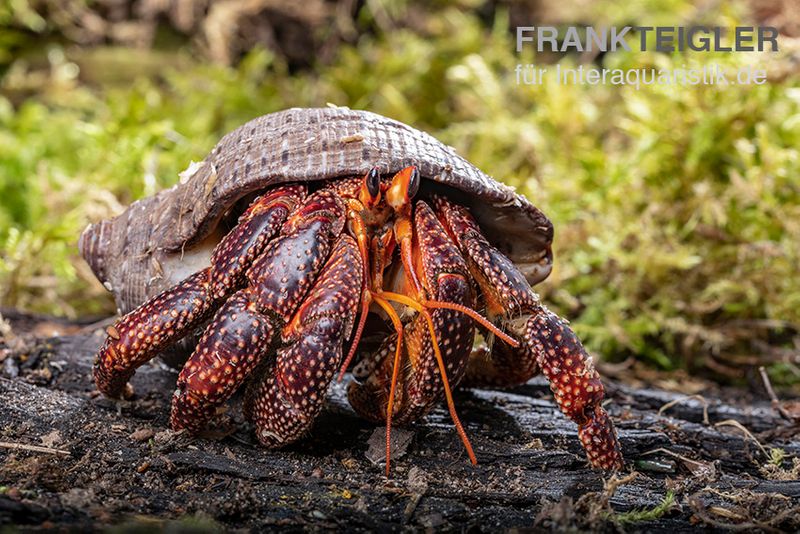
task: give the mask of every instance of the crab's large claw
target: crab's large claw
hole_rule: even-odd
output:
[[[439,215],[464,254],[471,273],[481,288],[488,317],[515,335],[522,343],[517,350],[497,344],[488,359],[485,354],[472,358],[467,371],[467,382],[471,385],[493,385],[508,386],[524,383],[540,369],[549,381],[556,400],[562,412],[578,424],[580,439],[593,466],[608,469],[620,469],[624,463],[614,427],[601,403],[604,396],[604,389],[591,358],[566,322],[545,308],[518,269],[483,237],[477,224],[466,209],[439,197],[434,200]]]
[[[216,247],[211,257],[211,266],[190,276],[175,286],[152,298],[121,318],[107,330],[108,337],[98,353],[94,368],[94,377],[98,389],[109,397],[118,398],[133,392],[127,383],[137,368],[185,336],[209,318],[227,296],[243,286],[245,282],[244,272],[278,232],[288,215],[305,196],[305,186],[291,185],[276,188],[258,199],[241,215],[237,225]]]
[[[246,271],[248,286],[234,294],[217,312],[179,376],[172,406],[171,424],[174,429],[200,430],[213,415],[217,407],[226,401],[253,373],[262,362],[268,362],[281,343],[280,333],[300,309],[305,309],[309,292],[315,283],[335,284],[324,277],[317,282],[332,250],[334,239],[338,239],[344,224],[344,207],[336,195],[323,189],[308,197],[302,205],[290,215],[281,228],[281,236],[273,240]],[[310,368],[302,367],[299,372],[311,372]]]
[[[249,395],[247,413],[256,425],[256,434],[260,442],[269,447],[277,447],[288,444],[300,437],[312,424],[326,397],[329,384],[341,364],[343,342],[350,336],[361,294],[362,272],[358,247],[354,239],[343,234],[339,239],[313,287],[283,332],[283,342],[286,346],[278,352],[276,362],[267,368]]]

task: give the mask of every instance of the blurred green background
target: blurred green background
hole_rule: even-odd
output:
[[[592,351],[608,361],[636,360],[662,370],[678,369],[741,383],[759,365],[767,365],[775,382],[800,384],[800,91],[800,16],[793,0],[637,0],[420,1],[352,0],[347,2],[272,0],[45,0],[0,0],[0,306],[76,318],[114,314],[113,302],[76,253],[76,238],[87,223],[119,213],[132,201],[173,184],[191,160],[200,161],[221,135],[255,116],[293,106],[343,105],[375,111],[427,130],[493,176],[520,189],[551,217],[556,225],[555,271],[538,289],[550,305],[569,319]],[[638,25],[773,25],[781,30],[779,54],[615,52],[597,56],[516,54],[513,28],[519,25]],[[559,85],[552,76],[543,85],[517,86],[513,69],[517,63],[555,64],[627,68],[699,66],[713,62],[730,67],[750,65],[767,70],[769,83],[761,86],[651,86],[641,87]]]

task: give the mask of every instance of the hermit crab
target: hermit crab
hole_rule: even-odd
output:
[[[433,137],[393,120],[372,113],[341,108],[292,109],[254,119],[222,138],[203,162],[190,165],[177,186],[134,204],[118,217],[88,226],[80,238],[80,250],[96,275],[115,296],[122,316],[108,331],[93,368],[96,385],[109,398],[130,396],[129,380],[138,367],[183,339],[195,347],[179,374],[172,402],[171,427],[197,433],[238,389],[244,389],[244,416],[253,423],[258,440],[267,447],[282,447],[300,438],[309,430],[321,408],[331,381],[353,366],[347,395],[355,412],[372,421],[386,423],[388,474],[390,428],[419,420],[444,398],[472,463],[477,461],[457,415],[450,390],[456,386],[509,386],[521,384],[539,372],[546,375],[561,411],[577,423],[579,436],[592,466],[618,470],[623,461],[615,430],[601,403],[605,392],[591,359],[566,322],[548,310],[531,288],[551,273],[553,228],[549,220],[525,198],[487,176]]]

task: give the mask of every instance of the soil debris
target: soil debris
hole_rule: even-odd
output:
[[[426,528],[489,531],[501,529],[684,530],[695,524],[727,529],[796,530],[800,503],[800,439],[767,399],[753,403],[704,391],[702,402],[658,389],[634,388],[608,380],[609,410],[616,423],[629,468],[614,476],[588,468],[573,424],[558,412],[545,381],[539,378],[511,390],[458,391],[455,400],[478,457],[478,466],[470,465],[445,409],[440,407],[412,429],[392,428],[392,477],[384,477],[385,429],[359,419],[346,403],[345,386],[333,386],[329,401],[307,438],[283,450],[271,451],[258,447],[246,425],[209,439],[168,430],[169,404],[177,375],[156,362],[143,366],[134,378],[136,397],[120,404],[97,395],[91,380],[91,364],[104,332],[94,327],[87,332],[54,338],[28,340],[4,356],[18,364],[19,374],[0,377],[0,525],[81,530],[116,524],[123,528],[190,528],[208,531],[275,528],[305,529],[314,528],[395,531]],[[221,419],[237,422],[239,406],[235,405]],[[31,363],[32,347],[50,347]],[[54,372],[44,381],[40,371],[46,367]],[[658,410],[670,403],[667,414]]]

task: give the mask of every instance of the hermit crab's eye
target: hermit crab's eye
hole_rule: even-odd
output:
[[[380,191],[380,175],[377,168],[372,168],[368,173],[366,177],[366,185],[370,196],[374,199],[379,195]]]
[[[421,180],[419,171],[415,166],[411,171],[407,191],[407,195],[409,199],[413,198],[416,194],[418,192]]]

